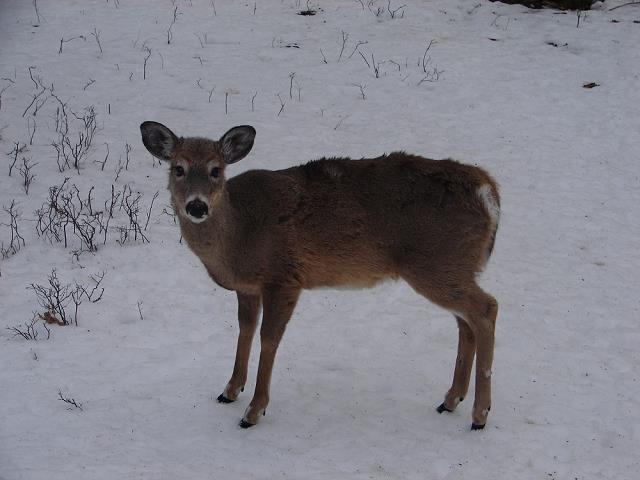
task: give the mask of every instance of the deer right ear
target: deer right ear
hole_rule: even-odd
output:
[[[146,121],[140,125],[143,143],[149,152],[155,157],[161,160],[170,161],[180,141],[176,135],[169,129],[165,126],[159,123],[151,121]]]

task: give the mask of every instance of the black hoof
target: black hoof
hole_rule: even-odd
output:
[[[476,430],[480,430],[484,429],[485,425],[484,424],[480,425],[481,424],[472,423],[471,429],[472,431]]]
[[[443,402],[442,404],[437,407],[437,412],[441,414],[442,413],[446,411],[447,412],[453,412],[453,410],[448,409]]]
[[[244,429],[250,428],[251,427],[255,425],[256,424],[250,423],[248,422],[243,419],[242,419],[239,424],[240,427]]]
[[[234,400],[232,400],[224,396],[224,394],[222,394],[217,397],[217,402],[220,403],[226,404],[234,402]]]

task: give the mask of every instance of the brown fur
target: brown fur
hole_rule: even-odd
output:
[[[399,152],[372,159],[353,160],[345,158],[322,159],[279,171],[252,170],[224,181],[225,157],[221,143],[199,138],[178,139],[171,157],[172,169],[169,186],[185,242],[201,260],[214,282],[238,293],[240,332],[233,375],[219,401],[234,401],[246,382],[248,357],[261,305],[264,309],[261,331],[262,347],[255,395],[243,418],[243,427],[256,423],[267,406],[270,376],[277,347],[301,290],[324,286],[370,286],[387,278],[403,278],[419,293],[457,315],[460,336],[454,380],[442,406],[452,411],[467,391],[475,352],[478,357],[473,423],[479,429],[485,424],[490,402],[490,376],[497,302],[477,286],[475,279],[487,260],[493,245],[497,225],[477,191],[482,185],[488,186],[493,201],[499,205],[497,184],[485,170],[450,160],[432,160]],[[201,223],[192,223],[185,211],[186,200],[196,193],[207,199],[210,215]],[[186,176],[178,178],[172,173],[175,165],[184,165]],[[221,169],[218,178],[213,180],[207,172],[214,166]]]

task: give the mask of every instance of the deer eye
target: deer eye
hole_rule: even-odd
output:
[[[184,168],[181,166],[178,165],[174,167],[174,172],[176,177],[181,177],[185,175]]]
[[[219,176],[220,170],[218,167],[213,167],[210,174],[212,176],[210,177],[216,178]]]

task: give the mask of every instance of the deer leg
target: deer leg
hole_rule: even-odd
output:
[[[458,404],[463,400],[467,393],[475,354],[476,346],[475,337],[473,332],[465,321],[456,315],[459,336],[458,345],[458,351],[456,360],[452,385],[445,396],[445,400],[437,409],[438,413],[449,412],[454,411]]]
[[[263,294],[263,318],[261,328],[261,350],[255,391],[254,396],[246,410],[243,418],[240,423],[241,428],[247,428],[256,424],[262,414],[264,416],[269,400],[269,390],[273,366],[278,346],[297,302],[300,292],[299,288],[291,288],[279,287],[265,290]]]
[[[472,414],[472,430],[484,428],[491,405],[491,370],[493,357],[495,324],[499,305],[492,296],[486,293],[472,280],[461,278],[457,281],[449,275],[446,283],[452,287],[443,287],[444,282],[435,282],[439,276],[432,271],[428,278],[419,270],[414,267],[402,276],[416,291],[434,303],[454,313],[458,320],[459,327],[466,322],[460,331],[458,357],[452,387],[447,394],[444,403],[438,407],[437,412],[452,411],[455,406],[455,399],[464,396],[463,392],[467,390],[473,358],[473,344],[470,337],[475,337],[476,371],[475,396]]]
[[[475,396],[472,414],[472,430],[484,428],[491,405],[491,382],[495,327],[498,309],[498,305],[495,299],[478,288],[478,292],[475,296],[475,309],[470,309],[469,324],[474,333],[476,340],[476,371]]]
[[[261,296],[246,295],[237,291],[238,305],[238,310],[239,332],[235,361],[232,375],[222,394],[216,399],[220,403],[230,403],[236,400],[239,394],[244,388],[246,382],[248,366],[252,342],[256,328],[261,305]]]

